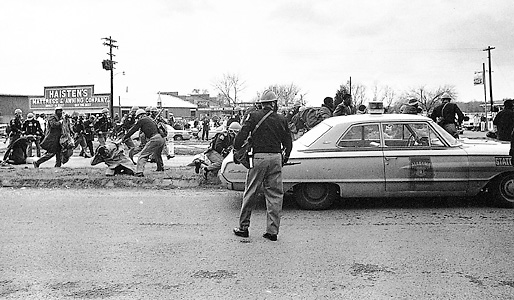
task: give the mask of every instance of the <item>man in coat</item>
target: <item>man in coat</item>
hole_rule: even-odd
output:
[[[62,163],[62,150],[60,142],[60,138],[62,133],[63,119],[63,108],[59,106],[55,108],[55,114],[48,118],[48,129],[49,133],[45,137],[42,143],[41,142],[41,147],[46,151],[45,155],[38,159],[37,161],[33,162],[34,167],[37,168],[43,163],[49,160],[54,156],[56,157],[55,167],[61,167]]]

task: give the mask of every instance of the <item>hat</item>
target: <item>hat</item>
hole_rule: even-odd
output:
[[[417,99],[413,98],[411,99],[409,99],[408,104],[413,106],[418,105],[419,105],[419,101]]]
[[[34,119],[34,114],[32,113],[28,113],[27,116],[27,120],[31,120]]]
[[[232,122],[229,127],[228,129],[231,130],[239,131],[241,129],[241,125],[237,122]]]
[[[139,108],[138,106],[133,106],[130,111],[132,112],[136,112]]]
[[[57,106],[56,108],[55,106],[55,111],[59,110],[63,110],[62,106]]]
[[[261,103],[268,102],[277,101],[278,99],[274,92],[270,90],[266,90],[262,95],[258,101],[257,99],[257,103]]]
[[[450,99],[451,101],[452,97],[448,94],[450,93],[445,92],[445,94],[444,92],[440,98],[443,99]]]
[[[100,111],[103,113],[109,113],[109,109],[108,108],[104,108]]]
[[[136,112],[135,116],[137,117],[138,116],[142,114],[146,114],[145,110],[141,109],[138,109]]]

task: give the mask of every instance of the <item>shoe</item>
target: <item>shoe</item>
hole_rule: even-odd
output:
[[[83,157],[86,158],[90,158],[92,157],[87,154],[84,154]]]
[[[195,173],[198,174],[199,174],[199,171],[201,167],[201,163],[200,161],[196,161],[194,162],[195,166]]]
[[[144,177],[144,174],[140,172],[136,173],[134,173],[134,176],[137,177]]]
[[[37,162],[35,161],[33,162],[34,168],[39,168],[39,166]]]
[[[159,172],[163,172],[164,170],[164,168],[157,168],[156,171]]]
[[[275,234],[265,233],[264,232],[263,237],[271,241],[277,241],[277,235]]]
[[[207,181],[208,177],[208,173],[209,171],[206,166],[204,169],[204,177]]]
[[[167,158],[168,160],[175,157],[175,155],[167,155]]]
[[[238,228],[234,228],[233,231],[236,236],[248,238],[249,237],[249,233],[248,229],[242,230],[244,229]]]

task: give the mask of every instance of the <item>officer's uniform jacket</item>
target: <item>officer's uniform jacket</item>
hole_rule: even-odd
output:
[[[259,127],[256,132],[252,133],[253,153],[284,153],[286,161],[288,159],[292,148],[292,137],[287,122],[286,118],[282,115],[272,112]],[[266,107],[265,108],[252,112],[246,116],[241,129],[235,138],[234,145],[234,149],[240,149],[248,136],[254,129],[257,124],[272,108]]]

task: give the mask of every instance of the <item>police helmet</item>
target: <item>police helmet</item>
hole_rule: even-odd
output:
[[[135,116],[137,117],[142,114],[146,114],[145,110],[141,109],[138,109],[136,112]]]
[[[231,130],[234,131],[239,131],[241,129],[241,125],[237,122],[232,122],[229,127],[228,130],[231,131]]]
[[[273,91],[269,90],[266,90],[261,96],[259,100],[257,100],[257,103],[261,103],[277,101],[278,99],[276,95]]]
[[[130,111],[131,112],[135,112],[140,108],[137,106],[133,106]]]
[[[27,116],[27,120],[32,120],[34,118],[34,114],[32,113],[28,113]]]
[[[450,94],[446,92],[442,94],[441,98],[442,100],[446,99],[450,100],[453,98],[449,95]]]

